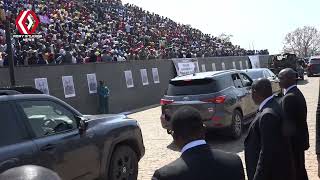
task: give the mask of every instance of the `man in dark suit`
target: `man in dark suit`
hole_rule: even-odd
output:
[[[287,126],[290,126],[292,130],[286,136],[290,137],[290,140],[292,145],[292,149],[294,157],[293,157],[295,164],[296,174],[297,180],[307,180],[308,178],[307,173],[305,167],[305,156],[304,152],[310,147],[309,142],[309,137],[307,121],[307,107],[305,99],[303,95],[296,85],[297,81],[297,73],[292,69],[288,68],[283,70],[279,73],[280,87],[283,88],[284,95],[281,101],[283,112],[285,122],[287,122]]]
[[[271,82],[267,79],[259,79],[252,84],[252,97],[255,103],[260,106],[257,114],[249,129],[249,133],[245,141],[245,157],[248,180],[294,180],[294,173],[293,164],[291,160],[291,155],[289,142],[282,132],[282,128],[281,109],[279,104],[272,95],[272,87]]]
[[[172,135],[176,146],[180,149],[182,153],[181,157],[169,164],[155,171],[152,180],[245,180],[244,171],[241,160],[237,155],[216,150],[211,149],[204,139],[205,139],[205,131],[201,116],[199,111],[191,107],[186,106],[179,109],[171,118],[172,124]]]

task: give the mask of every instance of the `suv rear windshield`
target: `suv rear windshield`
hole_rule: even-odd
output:
[[[208,94],[218,92],[224,89],[229,86],[226,86],[221,83],[219,83],[222,78],[214,79],[208,78],[204,78],[206,79],[183,80],[175,81],[171,81],[169,84],[168,90],[167,91],[167,95],[172,96],[187,95],[191,95]],[[226,81],[225,84],[229,84]]]
[[[311,59],[310,63],[313,64],[320,64],[320,59]]]
[[[246,72],[249,76],[251,79],[256,79],[263,78],[264,77],[263,72],[264,71],[249,71],[247,72]]]

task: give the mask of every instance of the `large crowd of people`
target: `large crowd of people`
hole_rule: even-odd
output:
[[[144,10],[141,8],[131,4],[122,4],[121,0],[53,0],[49,1],[35,0],[7,0],[3,7],[12,14],[9,20],[11,20],[11,29],[13,34],[19,34],[15,24],[15,20],[20,11],[29,9],[33,10],[40,19],[41,22],[35,34],[42,35],[42,38],[35,38],[34,41],[25,41],[21,38],[13,38],[15,64],[22,65],[49,64],[59,64],[82,63],[115,61],[161,59],[202,57],[225,56],[239,56],[261,54],[269,54],[267,50],[256,51],[252,49],[248,51],[228,41],[211,36],[189,26],[176,23],[170,19]],[[8,66],[8,58],[6,51],[4,24],[0,24],[0,65]]]

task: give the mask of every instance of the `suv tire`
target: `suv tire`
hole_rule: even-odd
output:
[[[313,75],[308,73],[307,75],[308,77],[312,77]]]
[[[230,136],[234,139],[239,139],[241,137],[242,133],[242,117],[243,119],[241,112],[239,110],[235,110],[233,113],[232,118],[232,125],[230,127],[230,131],[229,129]]]
[[[121,146],[116,147],[112,154],[112,158],[111,158],[109,171],[108,180],[124,180],[122,179],[129,180],[135,180],[137,179],[138,171],[138,160],[136,152],[129,146],[125,145],[121,145]]]

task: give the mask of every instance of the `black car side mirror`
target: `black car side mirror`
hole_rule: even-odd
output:
[[[247,87],[252,86],[252,82],[248,82],[244,85]]]
[[[85,118],[78,116],[76,116],[78,127],[80,135],[81,134],[85,133],[86,129],[87,131],[88,124],[87,120]]]

